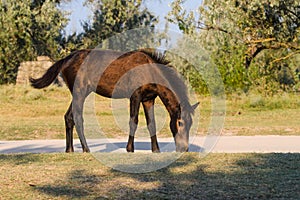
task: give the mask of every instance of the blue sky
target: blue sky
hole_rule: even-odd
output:
[[[83,6],[83,2],[86,0],[72,0],[71,2],[66,4],[62,4],[61,7],[63,9],[71,12],[70,18],[70,22],[66,28],[66,34],[70,34],[76,32],[78,33],[82,31],[81,22],[83,21],[87,21],[92,16],[92,12],[87,8]],[[159,24],[160,28],[165,26],[165,22],[164,18],[168,13],[170,10],[169,4],[173,1],[170,0],[149,0],[144,2],[144,4],[154,15],[159,16]],[[201,0],[186,0],[184,7],[188,10],[196,10],[199,6],[201,4]],[[174,30],[178,29],[176,25],[170,25],[170,29],[174,29]]]

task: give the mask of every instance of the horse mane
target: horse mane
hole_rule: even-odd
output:
[[[188,89],[181,77],[179,75],[175,67],[170,64],[171,63],[170,61],[166,59],[166,55],[165,52],[160,52],[154,49],[148,48],[144,49],[141,49],[136,52],[140,52],[144,53],[150,57],[154,62],[162,65],[166,67],[166,70],[160,70],[169,83],[172,88],[172,89],[176,94],[178,97],[180,101],[180,103],[186,110],[192,114],[194,113],[194,110],[189,102],[188,91]]]
[[[146,54],[151,57],[151,59],[155,61],[157,63],[171,67],[174,67],[170,65],[170,61],[166,59],[166,55],[165,52],[161,52],[151,48],[145,48],[143,49],[138,50],[138,51]]]

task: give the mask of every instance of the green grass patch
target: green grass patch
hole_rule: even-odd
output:
[[[90,154],[62,154],[26,154],[0,155],[0,186],[1,184],[0,195],[2,199],[298,199],[300,195],[300,154],[210,154],[203,159],[196,153],[187,153],[167,167],[153,172],[141,174],[130,174],[114,170],[100,163]],[[134,157],[139,154],[129,154]]]
[[[64,115],[71,101],[71,95],[67,88],[63,88],[51,87],[39,90],[24,86],[2,85],[0,88],[0,134],[1,140],[30,139],[60,139],[65,138]],[[299,94],[283,94],[271,97],[266,97],[250,94],[252,95],[233,95],[227,96],[226,103],[226,114],[223,135],[300,135],[300,125],[299,121],[300,113],[300,101]],[[125,108],[120,115],[114,116],[111,99],[98,96],[94,100],[97,122],[93,125],[100,126],[101,130],[108,137],[127,137],[129,116],[126,110],[126,106],[128,101],[124,101]],[[198,96],[201,105],[197,109],[200,113],[198,132],[199,135],[206,135],[212,116],[212,105],[210,97]],[[157,99],[156,117],[158,129],[158,137],[172,137],[169,127],[169,118],[161,102]],[[145,118],[142,107],[140,108],[139,127],[136,137],[148,137],[148,132],[146,126]],[[165,118],[159,117],[158,115],[166,116]],[[119,121],[115,121],[117,117]]]
[[[260,95],[249,95],[247,96],[243,95],[239,96],[233,95],[227,97],[227,104],[226,117],[224,129],[224,134],[227,135],[300,135],[300,126],[299,122],[300,112],[300,98],[299,94],[283,94],[270,97],[264,97]]]

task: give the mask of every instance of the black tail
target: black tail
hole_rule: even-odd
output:
[[[62,59],[58,61],[50,67],[42,77],[35,79],[30,77],[29,80],[31,82],[31,86],[35,88],[40,89],[49,86],[56,78],[64,65],[64,64],[69,56],[66,58]]]

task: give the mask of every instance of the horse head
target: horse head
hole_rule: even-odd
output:
[[[176,148],[176,152],[187,152],[189,148],[189,133],[193,122],[192,119],[192,115],[199,104],[200,103],[196,103],[188,109],[185,107],[181,107],[175,117],[172,117],[170,123],[170,128],[173,134],[173,135],[175,142]]]

